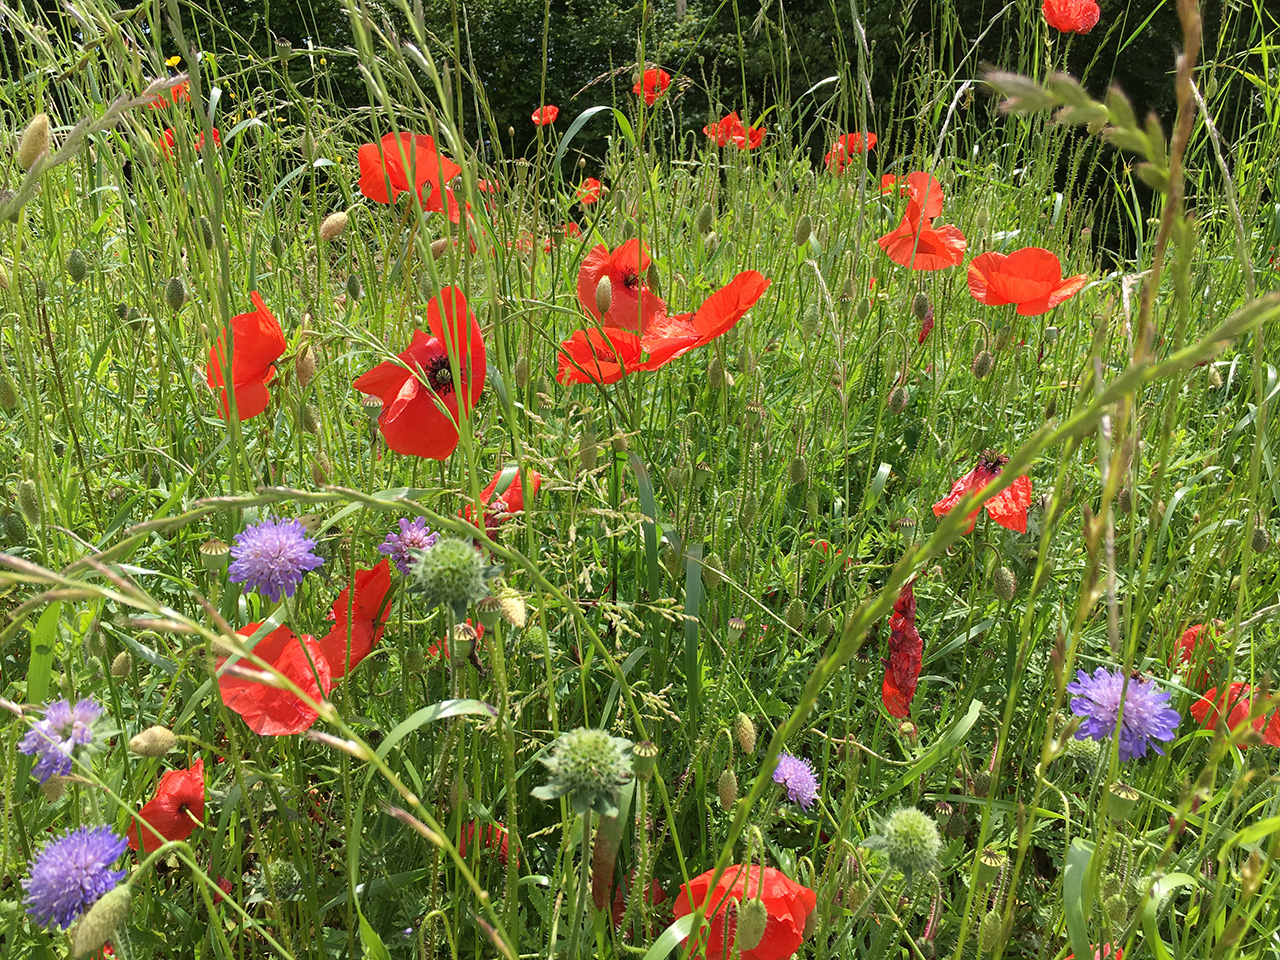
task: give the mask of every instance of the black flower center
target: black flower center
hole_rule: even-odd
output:
[[[639,275],[637,271],[628,269],[624,271],[622,276],[624,286],[633,291],[638,289],[639,285]]]
[[[424,369],[426,380],[433,390],[440,396],[448,395],[454,391],[454,379],[448,356],[443,354],[430,360]]]

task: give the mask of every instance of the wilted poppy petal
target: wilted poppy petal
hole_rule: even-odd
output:
[[[985,502],[984,507],[995,522],[1018,533],[1025,533],[1027,529],[1027,512],[1031,504],[1032,496],[1032,484],[1030,478],[1024,475],[1019,477],[1007,488]]]
[[[320,642],[320,649],[329,664],[332,678],[336,680],[345,676],[349,667],[353,670],[372,650],[383,636],[388,614],[387,596],[391,587],[389,560],[385,559],[370,569],[357,569],[354,581],[355,593],[353,600],[349,586],[340,592],[331,609],[330,617],[335,624]]]
[[[909,715],[910,705],[915,693],[922,664],[923,644],[916,625],[916,603],[912,585],[909,581],[901,590],[890,619],[889,657],[882,686],[882,699],[887,711],[895,717],[904,718]]]
[[[218,684],[224,704],[241,716],[252,730],[260,735],[285,735],[303,732],[315,722],[319,714],[290,691],[254,681],[242,676],[218,675]],[[296,637],[287,625],[281,625],[257,643],[253,652],[290,680],[313,700],[320,701],[332,688],[329,664],[315,639],[306,635]],[[261,624],[250,624],[243,629],[251,634]],[[241,660],[242,667],[253,668],[252,662]],[[220,671],[227,658],[220,658],[217,665]]]

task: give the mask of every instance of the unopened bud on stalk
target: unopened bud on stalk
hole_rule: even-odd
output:
[[[738,912],[735,946],[743,951],[751,951],[762,941],[769,918],[768,908],[760,898],[755,897],[741,901]]]
[[[902,412],[907,405],[908,399],[907,391],[903,387],[897,386],[890,392],[888,403],[888,407],[891,413],[897,414]]]
[[[918,292],[913,299],[911,308],[913,315],[917,321],[923,322],[927,317],[931,304],[928,296],[923,292]]]
[[[348,214],[343,210],[329,214],[322,222],[320,228],[320,237],[322,241],[333,241],[343,234],[348,224]]]
[[[110,673],[113,678],[120,679],[127,677],[130,673],[132,668],[132,656],[126,651],[121,651],[113,660],[110,667]]]
[[[599,315],[603,317],[609,310],[612,298],[612,286],[610,278],[606,275],[600,278],[595,290],[595,301]]]
[[[129,740],[128,747],[131,753],[145,757],[159,757],[167,753],[177,745],[177,738],[169,729],[159,725],[154,725],[142,731]]]
[[[187,297],[187,290],[184,280],[178,276],[174,276],[166,284],[164,292],[164,301],[171,311],[176,312],[185,304]]]
[[[430,243],[430,252],[433,259],[439,259],[449,247],[449,239],[446,237],[440,237]]]
[[[0,360],[0,409],[11,411],[18,407],[19,393],[17,386],[7,365]]]
[[[1269,532],[1262,518],[1258,516],[1253,533],[1251,545],[1254,552],[1260,554],[1264,554],[1268,552],[1272,544],[1272,540]]]
[[[95,901],[76,927],[73,939],[73,958],[79,960],[99,950],[114,934],[128,912],[131,893],[130,884],[124,883],[112,889]]]
[[[309,343],[304,343],[299,350],[294,365],[295,372],[299,388],[304,391],[313,380],[317,371],[317,365],[314,351]]]
[[[994,591],[999,598],[1005,602],[1011,602],[1016,592],[1017,586],[1017,580],[1012,570],[1004,566],[1000,566],[995,571],[993,577],[993,585]]]
[[[988,376],[992,371],[994,364],[994,356],[989,350],[983,349],[974,357],[972,364],[972,372],[975,377],[980,380]]]
[[[50,121],[48,115],[44,113],[40,113],[33,118],[24,131],[20,139],[17,157],[19,167],[24,171],[28,171],[43,154],[47,152],[50,144]]]
[[[323,450],[318,450],[311,462],[310,469],[313,482],[317,487],[325,485],[329,480],[332,470],[331,460]]]
[[[660,277],[656,262],[651,261],[648,268],[646,276],[646,285],[649,291],[656,297],[661,297],[661,286]]]
[[[743,712],[738,712],[734,718],[732,728],[735,739],[742,752],[747,755],[753,755],[757,743],[757,731],[754,723],[748,715]],[[741,620],[737,622],[745,627]],[[730,620],[731,629],[734,621]]]
[[[712,227],[714,216],[714,212],[710,203],[706,203],[698,210],[695,221],[695,226],[699,233],[705,236],[710,233]]]
[[[860,321],[864,321],[868,319],[872,308],[872,304],[870,298],[865,297],[858,302],[856,309],[857,317]]]
[[[805,606],[802,600],[798,598],[794,598],[788,605],[785,611],[784,616],[785,621],[790,628],[794,630],[798,630],[802,628],[804,624],[806,611]]]
[[[319,435],[321,427],[321,418],[318,410],[314,405],[308,404],[304,404],[301,408],[299,415],[299,427],[305,432],[312,435]]]
[[[523,390],[527,388],[531,381],[531,367],[527,356],[521,355],[517,360],[514,369],[514,379],[517,387]]]
[[[207,216],[201,216],[199,226],[201,239],[206,249],[212,248],[214,241],[213,225]]]
[[[807,213],[803,213],[795,222],[793,239],[796,246],[803,246],[809,243],[813,230],[813,224],[811,216]]]
[[[704,238],[704,253],[706,257],[711,258],[716,252],[719,245],[719,240],[715,232],[711,231],[706,234]]]
[[[738,779],[732,769],[727,768],[721,773],[717,783],[717,793],[722,808],[726,811],[730,810],[738,798]]]
[[[346,283],[346,289],[348,297],[352,300],[358,300],[362,294],[361,282],[359,276],[353,273],[348,276]]]
[[[807,463],[804,455],[797,455],[791,462],[789,469],[789,476],[790,482],[794,485],[800,485],[804,483],[807,478]]]
[[[65,265],[66,271],[70,279],[77,284],[83,282],[87,274],[87,261],[84,252],[76,248],[69,252]]]
[[[20,510],[27,523],[33,525],[39,522],[42,510],[37,487],[33,479],[24,479],[17,486],[17,499]]]

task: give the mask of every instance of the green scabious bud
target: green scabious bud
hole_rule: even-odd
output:
[[[611,736],[607,731],[580,727],[561,735],[554,745],[550,756],[541,760],[550,772],[550,782],[533,790],[533,796],[547,801],[568,795],[577,814],[593,811],[602,816],[618,816],[618,793],[632,775],[631,741]]]
[[[927,873],[935,867],[942,845],[942,841],[934,820],[915,807],[901,808],[889,816],[884,826],[880,846],[886,853],[891,867],[902,873],[909,881],[916,873]]]
[[[164,292],[164,299],[170,310],[177,312],[185,304],[187,297],[187,290],[184,280],[179,276],[175,276],[167,282]]]
[[[1017,580],[1013,572],[1008,567],[1000,566],[995,571],[993,577],[993,587],[997,596],[1006,603],[1012,601],[1017,589]]]
[[[998,912],[990,909],[983,917],[979,925],[978,940],[980,954],[986,954],[993,953],[999,945],[1002,938],[1002,921]]]
[[[130,884],[124,883],[112,889],[95,901],[76,927],[73,939],[73,956],[76,960],[88,956],[98,950],[115,934],[116,930],[128,913],[131,891]]]
[[[489,573],[482,555],[469,542],[457,539],[443,539],[427,550],[417,552],[410,568],[411,584],[408,591],[423,594],[428,607],[445,606],[452,610],[458,621],[464,620],[466,606],[487,596],[489,592]]]
[[[1066,740],[1064,752],[1067,758],[1076,762],[1087,769],[1094,769],[1100,756],[1101,750],[1099,742],[1092,739],[1077,739],[1073,737]]]
[[[738,910],[735,946],[742,951],[752,950],[759,945],[763,938],[769,917],[768,908],[760,898],[756,897],[741,901]]]
[[[294,894],[301,888],[302,878],[296,866],[287,860],[277,860],[268,864],[265,870],[265,875],[270,885],[274,888],[276,896],[281,899],[286,899]]]
[[[67,274],[73,282],[78,284],[84,281],[87,274],[88,263],[84,253],[79,248],[70,250],[65,265]]]
[[[730,810],[738,798],[738,780],[732,768],[727,768],[721,773],[717,783],[717,793],[722,809],[726,811]]]

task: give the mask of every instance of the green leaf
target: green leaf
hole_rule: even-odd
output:
[[[1197,884],[1196,878],[1186,873],[1174,873],[1162,877],[1152,885],[1147,901],[1143,907],[1141,921],[1148,945],[1157,960],[1173,960],[1168,947],[1159,933],[1157,922],[1160,905],[1164,898],[1180,887]]]
[[[361,911],[359,911],[359,922],[360,934],[363,947],[363,957],[367,960],[391,960],[390,953],[378,935],[373,929]]]
[[[430,722],[462,715],[483,715],[496,718],[497,712],[493,706],[482,701],[471,699],[453,699],[439,702],[423,708],[412,714],[393,729],[380,744],[376,753],[379,758],[385,758],[393,747],[412,732]]]
[[[643,960],[661,960],[670,954],[685,939],[689,936],[693,926],[694,915],[690,914],[676,920],[666,928],[644,955]]]
[[[1089,875],[1090,862],[1095,848],[1094,843],[1077,838],[1073,840],[1068,851],[1064,870],[1063,895],[1066,924],[1072,951],[1078,957],[1088,957],[1094,955],[1088,931],[1087,915],[1091,910],[1094,896],[1092,880]]]
[[[975,699],[971,703],[968,712],[956,722],[941,739],[936,742],[927,754],[923,757],[896,781],[892,783],[864,809],[868,809],[881,803],[921,776],[947,756],[959,745],[976,721],[983,707],[982,702]]]

